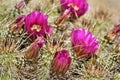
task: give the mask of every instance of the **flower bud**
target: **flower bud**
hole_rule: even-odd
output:
[[[19,10],[19,11],[23,9],[25,5],[25,0],[20,0],[15,6],[15,8]]]
[[[66,72],[70,66],[71,62],[71,58],[67,50],[62,50],[57,52],[56,52],[54,56],[52,61],[51,68],[52,74],[54,74],[58,76],[58,75],[62,74],[62,75],[66,73]]]
[[[20,29],[25,23],[25,20],[26,16],[24,15],[19,16],[14,22],[13,22],[11,26],[11,30],[13,33]]]
[[[110,43],[111,42],[114,41],[119,34],[120,36],[120,24],[116,25],[115,26],[115,27],[109,31],[108,32],[106,37]]]
[[[25,53],[25,58],[30,61],[32,61],[36,59],[38,55],[39,50],[43,45],[45,41],[43,41],[45,40],[40,37],[38,37],[30,46],[26,52]]]

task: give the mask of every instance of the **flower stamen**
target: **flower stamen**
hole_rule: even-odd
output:
[[[79,9],[80,8],[76,5],[72,3],[68,4],[68,6],[73,8],[74,10],[78,11]]]
[[[33,25],[31,28],[31,30],[36,30],[38,33],[41,29],[42,28],[38,25]]]

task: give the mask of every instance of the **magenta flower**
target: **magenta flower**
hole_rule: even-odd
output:
[[[25,28],[28,33],[28,34],[32,34],[34,37],[39,36],[43,36],[50,35],[52,33],[53,29],[49,24],[48,26],[48,20],[47,22],[48,16],[38,11],[35,11],[27,15],[25,22]]]
[[[95,54],[96,51],[98,50],[99,46],[98,42],[95,36],[91,35],[93,34],[88,31],[84,29],[73,29],[71,35],[71,39],[74,49],[75,52],[78,57],[90,57]]]
[[[85,13],[88,9],[88,2],[87,4],[86,0],[60,0],[61,6],[64,12],[63,11],[62,15],[59,16],[55,23],[56,23],[56,25],[61,27],[68,18],[69,20],[69,16],[70,17],[74,18],[82,16],[84,13],[85,15]]]
[[[63,9],[63,10],[70,9],[70,10],[72,14],[72,16],[73,16],[77,15],[78,17],[83,15],[88,9],[88,2],[87,4],[86,0],[60,0],[61,5]]]
[[[65,74],[69,67],[71,63],[71,58],[67,50],[62,50],[57,52],[56,52],[53,58],[51,68],[52,73],[57,75],[57,76],[61,74],[63,74],[61,75]]]
[[[25,53],[25,58],[30,61],[32,61],[36,59],[38,55],[39,51],[39,50],[43,45],[45,42],[45,40],[43,38],[39,37],[37,37],[37,38],[30,46]]]

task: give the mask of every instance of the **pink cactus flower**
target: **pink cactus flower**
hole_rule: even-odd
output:
[[[25,20],[25,28],[28,33],[28,34],[32,34],[34,37],[39,36],[43,36],[50,35],[52,33],[53,29],[49,24],[48,26],[48,20],[47,22],[48,16],[38,11],[35,11],[27,15],[26,19]]]
[[[67,50],[62,50],[57,52],[56,52],[53,58],[51,68],[52,73],[58,76],[59,75],[61,74],[64,75],[70,66],[71,62],[71,58]]]
[[[93,56],[98,49],[99,47],[99,44],[95,36],[91,35],[93,34],[88,31],[84,29],[73,29],[71,35],[71,39],[73,46],[75,52],[77,56],[82,58],[83,57],[92,57],[92,54]]]
[[[87,0],[60,0],[61,6],[64,12],[59,16],[55,23],[56,25],[60,27],[63,26],[63,25],[67,19],[71,18],[69,17],[76,18],[77,18],[83,15],[84,13],[85,15],[85,11],[86,13],[89,7],[87,2],[85,1]]]
[[[70,10],[72,14],[72,16],[73,16],[77,15],[78,17],[83,15],[88,9],[88,2],[87,4],[86,0],[60,0],[61,5],[63,9],[63,10],[70,9]]]
[[[33,42],[25,53],[25,58],[30,61],[32,61],[36,59],[38,55],[39,51],[39,50],[43,45],[45,42],[46,41],[42,38],[40,37],[36,37],[38,38]]]

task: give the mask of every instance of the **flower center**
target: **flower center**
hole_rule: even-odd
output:
[[[79,8],[76,4],[72,3],[68,4],[68,6],[73,8],[74,10],[78,11],[79,9]]]
[[[38,25],[33,25],[31,28],[31,30],[36,30],[38,33],[41,29],[42,28]]]

